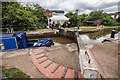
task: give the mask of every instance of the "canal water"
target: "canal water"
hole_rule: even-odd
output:
[[[98,32],[91,33],[81,34],[80,35],[85,45],[90,44],[94,44],[102,42],[104,39],[110,38],[111,33],[112,29],[108,29],[106,30],[102,30]],[[64,37],[55,36],[53,37],[46,37],[44,38],[49,38],[53,40],[55,44],[55,45],[59,45],[66,44],[74,43],[74,40],[69,39]],[[119,36],[120,38],[119,34],[120,36],[120,30],[117,29],[116,31],[115,38],[117,39]],[[44,39],[41,37],[34,37],[30,38],[30,36],[27,38],[30,39],[34,39],[32,38],[37,39]]]
[[[37,36],[32,37],[34,36],[28,36],[28,39],[41,39],[48,38],[53,40],[54,44],[54,45],[58,45],[67,44],[74,43],[74,40],[66,38],[67,37],[60,37],[56,35],[57,36],[51,37],[44,37],[44,38]]]
[[[54,45],[58,45],[67,44],[74,43],[74,40],[69,39],[64,37],[47,37],[53,40],[54,44]]]
[[[105,39],[110,38],[111,34],[111,31],[113,30],[105,30],[101,31],[93,33],[82,34],[80,35],[85,45],[89,44],[93,44],[100,43]],[[118,32],[116,32],[115,37],[115,39],[119,39],[118,38],[120,39],[120,31]]]

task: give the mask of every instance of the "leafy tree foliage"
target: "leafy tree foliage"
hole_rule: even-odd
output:
[[[71,24],[71,26],[76,26],[76,24],[74,24],[78,21],[75,19],[77,19],[76,15],[74,13],[70,12],[69,13],[65,15],[65,16],[69,18],[71,20],[69,20]]]
[[[104,12],[100,10],[99,11],[95,11],[90,13],[90,15],[83,21],[90,21],[101,20],[102,21],[104,25],[109,26],[113,26],[117,24],[117,21],[111,17],[111,16],[106,13],[102,13]]]
[[[84,23],[82,22],[86,19],[87,15],[85,14],[81,14],[83,15],[79,15],[79,18],[82,20],[80,21],[82,25]]]
[[[65,15],[65,16],[69,18],[70,18],[70,22],[72,27],[82,25],[82,24],[84,20],[87,16],[86,14],[78,15],[77,17],[76,13],[70,12]]]
[[[44,11],[44,7],[43,9],[40,5],[36,4],[31,5],[34,7],[32,9],[31,6],[27,6],[26,9],[26,10],[31,11],[33,15],[35,15],[38,19],[38,23],[36,23],[36,26],[38,26],[38,28],[44,28],[46,25],[47,27],[47,24],[48,20],[46,15]],[[29,4],[28,3],[28,5],[29,5]],[[41,27],[39,27],[39,26],[40,26]]]
[[[120,15],[118,18],[118,22],[120,23]]]
[[[47,18],[43,10],[43,8],[42,8],[38,5],[37,4],[32,6],[34,6],[34,9],[30,9],[29,7],[24,7],[24,6],[17,2],[3,2],[2,5],[2,25],[4,26],[11,27],[15,26],[18,30],[21,29],[22,26],[22,29],[27,28],[25,29],[32,28],[36,29],[35,28],[37,29],[40,28],[44,28],[46,26],[47,22]],[[29,8],[29,11],[28,9]],[[38,25],[39,24],[41,25]]]

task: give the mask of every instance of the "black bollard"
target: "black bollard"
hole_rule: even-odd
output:
[[[113,31],[112,29],[111,36],[111,38],[114,38],[116,32],[115,31],[115,27]]]
[[[79,27],[78,25],[78,29],[79,31]]]

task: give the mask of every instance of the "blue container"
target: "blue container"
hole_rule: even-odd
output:
[[[23,33],[14,33],[0,34],[0,50],[2,51],[6,50],[21,49],[29,48],[38,47],[51,46],[52,43],[53,45],[53,41],[50,39],[39,39],[41,40],[37,39],[31,40],[27,40],[26,33],[22,32]]]
[[[16,38],[12,37],[10,38],[6,38],[0,39],[0,43],[1,45],[0,46],[1,50],[7,50],[18,49],[18,47],[16,43]]]
[[[2,50],[6,50],[19,49],[26,48],[27,47],[26,43],[27,45],[27,41],[26,34],[24,33],[10,33],[6,34],[1,34],[0,37],[0,49]]]

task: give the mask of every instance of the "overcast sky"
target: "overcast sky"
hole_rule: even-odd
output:
[[[100,10],[99,9],[104,11],[105,12],[109,13],[113,13],[118,11],[118,3],[120,0],[19,0],[17,1],[26,2],[34,2],[40,4],[43,8],[48,9],[63,10],[66,12],[64,13],[71,12],[69,11],[75,12],[76,8],[77,9],[79,10],[79,14],[84,14],[82,13],[88,14],[92,11],[96,10]]]

